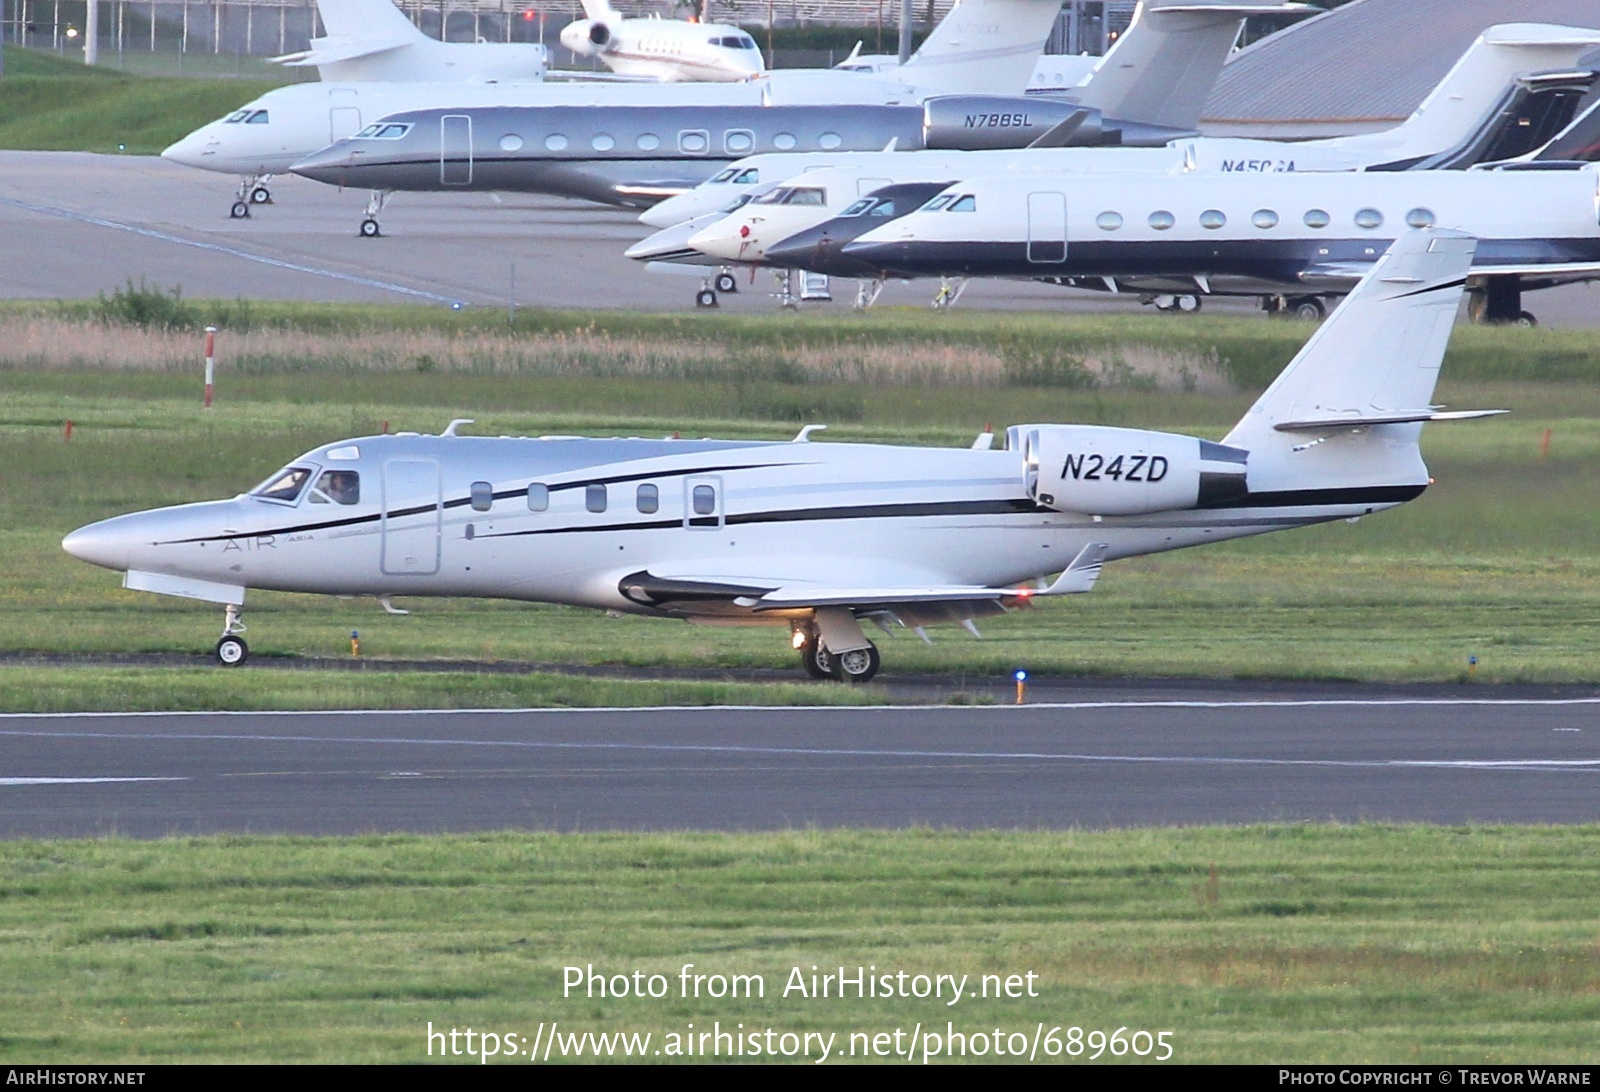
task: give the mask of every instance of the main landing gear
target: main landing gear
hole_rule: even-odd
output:
[[[1285,297],[1281,295],[1261,297],[1261,308],[1266,314],[1286,316],[1309,322],[1319,322],[1326,316],[1326,307],[1320,297],[1310,295]]]
[[[230,604],[225,607],[225,621],[222,635],[214,649],[214,653],[221,665],[231,667],[239,666],[245,662],[249,654],[247,643],[237,635],[246,631],[241,619],[240,607]]]
[[[1467,296],[1467,309],[1469,320],[1475,324],[1513,325],[1527,327],[1537,326],[1537,320],[1532,313],[1521,308],[1522,286],[1518,274],[1485,277],[1481,286],[1468,287]]]
[[[859,683],[870,681],[878,672],[881,666],[881,657],[876,645],[863,637],[859,639],[862,644],[847,651],[835,653],[828,648],[818,626],[798,627],[794,630],[794,646],[798,652],[802,667],[808,676],[814,679]]]
[[[230,218],[235,219],[250,218],[250,205],[263,205],[272,203],[271,191],[266,184],[273,176],[269,174],[258,176],[247,176],[243,178],[236,193],[236,199],[230,210]]]
[[[1141,302],[1151,304],[1159,311],[1174,313],[1193,313],[1199,311],[1202,305],[1201,297],[1194,294],[1158,294],[1147,297],[1141,297]]]

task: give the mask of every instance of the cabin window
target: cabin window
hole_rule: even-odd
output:
[[[1123,225],[1124,220],[1120,213],[1113,211],[1105,211],[1098,215],[1095,222],[1097,227],[1106,231],[1115,231]]]
[[[591,145],[594,150],[601,151],[608,151],[613,149],[616,143],[615,138],[608,134],[604,133],[597,133],[591,139]]]
[[[832,132],[825,132],[820,135],[818,142],[820,147],[825,150],[834,150],[840,148],[843,142],[843,138],[839,134]]]
[[[512,152],[520,150],[524,145],[523,138],[515,134],[508,134],[501,137],[499,142],[499,146],[503,151]]]
[[[1406,215],[1405,221],[1410,227],[1419,229],[1433,226],[1436,218],[1432,210],[1424,207],[1419,207],[1410,210]]]
[[[1323,209],[1311,209],[1304,214],[1303,221],[1308,228],[1320,229],[1328,226],[1331,221],[1331,216]]]
[[[585,486],[585,504],[586,510],[592,513],[604,513],[607,509],[607,486],[602,483],[592,483]]]
[[[1226,216],[1221,210],[1209,209],[1202,212],[1199,217],[1199,222],[1202,227],[1209,230],[1221,229],[1227,222]]]
[[[486,481],[474,481],[470,487],[470,503],[473,511],[484,512],[490,511],[493,503],[493,489],[492,484]]]
[[[332,503],[342,505],[356,505],[360,499],[359,477],[357,472],[349,470],[330,470],[324,472],[318,479],[308,498],[311,503]]]
[[[698,485],[693,488],[692,495],[692,510],[697,515],[710,515],[715,513],[716,507],[716,493],[714,487],[709,485]]]
[[[245,124],[269,124],[269,115],[268,111],[263,109],[254,111],[245,119]]]
[[[290,467],[284,469],[253,490],[251,495],[261,498],[291,503],[296,501],[313,472],[307,467]]]
[[[548,151],[560,151],[566,149],[569,144],[569,140],[564,134],[550,134],[545,139],[544,144]]]
[[[1271,229],[1279,224],[1279,216],[1275,211],[1268,209],[1258,209],[1252,214],[1251,221],[1254,226],[1260,229]]]
[[[527,488],[527,506],[530,511],[539,512],[547,511],[549,505],[549,489],[547,485],[542,483],[530,483]]]
[[[638,511],[643,514],[655,514],[659,509],[659,490],[657,485],[649,483],[638,485],[636,493],[636,506]]]
[[[1150,213],[1148,223],[1150,227],[1156,230],[1167,230],[1175,226],[1175,217],[1170,211],[1160,210]]]
[[[679,133],[678,141],[679,151],[685,154],[704,154],[709,149],[709,138],[707,132],[703,130],[686,130]]]
[[[751,130],[731,130],[724,133],[724,150],[731,154],[745,155],[751,152],[754,146],[754,138]]]
[[[792,150],[796,147],[798,142],[796,136],[787,132],[779,132],[773,138],[773,146],[778,149],[784,151]]]
[[[659,149],[661,142],[660,138],[657,134],[647,132],[639,135],[636,141],[636,145],[640,150],[651,151]]]
[[[970,194],[961,196],[947,207],[946,211],[955,212],[970,212],[975,211],[976,206],[975,201],[975,196]]]
[[[1354,216],[1354,221],[1357,226],[1366,229],[1374,229],[1382,225],[1384,218],[1381,212],[1375,208],[1367,207],[1357,211]]]

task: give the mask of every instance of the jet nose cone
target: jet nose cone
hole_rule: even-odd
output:
[[[128,559],[131,543],[126,530],[117,526],[118,520],[106,520],[80,528],[67,535],[62,542],[63,549],[77,559],[113,570],[124,571],[128,568]]]
[[[207,142],[193,134],[167,147],[161,154],[162,158],[187,166],[199,166]]]
[[[748,222],[735,224],[718,222],[688,237],[687,245],[709,256],[729,260],[739,260],[752,252],[752,245],[757,241]]]
[[[339,143],[317,152],[313,153],[292,164],[290,169],[293,173],[319,181],[332,184],[343,185],[345,180],[344,176],[352,161],[344,148]]]

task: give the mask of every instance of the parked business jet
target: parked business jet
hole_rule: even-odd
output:
[[[947,188],[920,209],[842,245],[842,254],[893,276],[1020,277],[1100,290],[1256,296],[1320,310],[1319,295],[1337,293],[1356,281],[1405,228],[1438,225],[1471,233],[1479,239],[1471,275],[1473,316],[1488,321],[1534,323],[1521,306],[1521,291],[1600,277],[1600,231],[1595,212],[1600,195],[1600,164],[1535,162],[1488,170],[1151,176],[1022,174],[968,179]]]
[[[478,596],[571,604],[695,622],[782,624],[810,674],[864,682],[881,661],[861,622],[912,627],[990,615],[1032,598],[1090,591],[1106,561],[1373,513],[1419,496],[1431,482],[1417,445],[1422,423],[1497,412],[1438,412],[1430,402],[1475,242],[1459,232],[1405,233],[1222,441],[1107,426],[1040,424],[1012,426],[1005,450],[991,450],[987,432],[969,450],[811,442],[812,425],[789,443],[692,440],[461,437],[455,421],[440,436],[364,436],[317,447],[235,499],[127,514],[75,530],[62,543],[77,558],[125,573],[124,587],[223,604],[226,620],[215,654],[224,665],[246,660],[240,611],[249,588],[348,595]]]
[[[616,74],[665,82],[690,81],[723,82],[747,80],[765,71],[763,60],[755,41],[743,29],[733,25],[690,23],[656,18],[628,19],[612,8],[608,0],[582,0],[587,19],[574,21],[561,30],[560,43],[575,55],[597,57]]]

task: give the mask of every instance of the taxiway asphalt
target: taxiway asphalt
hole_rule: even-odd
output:
[[[173,164],[158,157],[0,151],[0,298],[90,299],[141,279],[163,288],[181,287],[185,297],[431,303],[497,307],[617,308],[668,311],[689,311],[703,271],[659,273],[622,256],[626,247],[649,233],[632,212],[558,198],[483,194],[398,194],[380,215],[385,237],[365,240],[356,235],[366,201],[366,191],[340,190],[293,176],[272,180],[273,204],[254,207],[250,219],[229,219],[237,179]],[[958,305],[963,309],[1125,313],[1143,310],[1135,300],[1020,281],[974,281]],[[1549,327],[1600,323],[1600,286],[1576,285],[1530,295],[1526,305]],[[776,312],[771,274],[760,274],[720,302],[725,312]],[[938,285],[933,281],[888,284],[878,305],[927,307]],[[1255,314],[1253,299],[1207,299],[1206,312]],[[833,303],[806,305],[844,311],[853,306],[855,281],[835,283]]]
[[[228,832],[331,834],[497,830],[748,830],[822,827],[1051,829],[1272,822],[1586,823],[1600,820],[1600,698],[1504,696],[1489,690],[1458,695],[1278,686],[1186,690],[1096,689],[1089,700],[1022,706],[810,709],[762,708],[367,713],[0,715],[0,837],[190,834]]]

